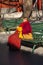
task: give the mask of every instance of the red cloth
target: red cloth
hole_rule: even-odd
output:
[[[21,44],[21,40],[18,35],[18,31],[16,30],[17,31],[13,34],[9,36],[8,40],[9,44],[13,45],[14,46],[19,49],[20,49]],[[19,25],[23,28],[22,34],[23,32],[23,34],[32,33],[32,29],[29,22],[25,21],[27,22],[23,22]]]
[[[19,49],[20,49],[21,44],[21,40],[18,36],[18,32],[16,31],[14,34],[10,35],[8,39],[8,43]]]
[[[23,22],[19,25],[21,26],[23,30],[22,33],[25,34],[32,33],[32,29],[30,23],[27,21]]]

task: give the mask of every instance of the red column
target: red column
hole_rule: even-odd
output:
[[[42,0],[37,0],[37,5],[39,10],[43,9],[42,8]]]

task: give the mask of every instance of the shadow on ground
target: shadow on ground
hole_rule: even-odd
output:
[[[21,51],[9,51],[9,50],[6,44],[0,44],[0,65],[43,65],[43,56],[41,56],[37,54],[32,54],[31,52],[23,51],[19,50]]]

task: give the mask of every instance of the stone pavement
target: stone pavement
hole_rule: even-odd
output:
[[[0,32],[0,43],[6,43],[8,40],[9,35],[13,34],[15,32],[13,31],[9,32],[11,33],[7,32]]]
[[[12,35],[10,34],[14,33],[14,31],[9,32],[11,33],[7,32],[8,33],[5,32],[1,33],[0,31],[0,43],[4,44],[5,42],[7,44],[8,39],[9,35]],[[41,47],[37,48],[34,52],[36,54],[43,55],[43,48]],[[31,48],[23,46],[21,46],[21,50],[28,51],[30,51],[31,53],[32,49]]]

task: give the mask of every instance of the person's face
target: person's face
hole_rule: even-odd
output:
[[[24,17],[23,22],[26,22],[27,20],[27,18],[25,18]]]

